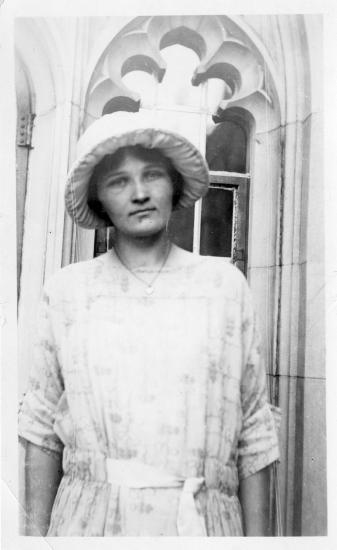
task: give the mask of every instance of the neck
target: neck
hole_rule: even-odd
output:
[[[165,231],[154,236],[146,237],[131,238],[125,234],[121,234],[116,231],[115,240],[115,249],[118,255],[130,269],[147,268],[155,268],[162,263],[168,252],[170,246],[170,242]]]

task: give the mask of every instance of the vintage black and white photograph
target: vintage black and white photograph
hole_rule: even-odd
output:
[[[324,537],[328,534],[326,397],[324,197],[323,188],[324,142],[323,13],[227,14],[225,8],[217,13],[164,13],[160,10],[121,15],[19,16],[13,19],[13,46],[15,103],[17,359],[18,535],[25,537]]]

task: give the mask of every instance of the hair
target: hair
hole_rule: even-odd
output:
[[[166,168],[173,186],[172,208],[176,207],[181,197],[183,185],[183,177],[175,168],[171,160],[162,153],[160,149],[156,148],[146,148],[141,145],[121,147],[113,154],[105,155],[95,167],[89,182],[88,195],[88,206],[102,219],[111,226],[112,222],[105,210],[97,195],[97,190],[101,179],[109,172],[114,169],[117,169],[129,153],[136,158],[145,161],[160,161]]]

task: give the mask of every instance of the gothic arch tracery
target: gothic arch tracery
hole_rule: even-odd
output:
[[[155,16],[131,21],[110,43],[101,56],[91,77],[86,97],[86,107],[87,119],[83,122],[85,126],[103,114],[117,110],[138,111],[142,104],[142,99],[137,90],[128,88],[123,81],[123,77],[131,71],[143,71],[151,74],[158,83],[164,81],[166,70],[166,64],[161,54],[163,48],[176,44],[192,49],[200,59],[200,63],[195,70],[191,80],[192,86],[198,86],[210,79],[215,78],[223,80],[226,85],[224,95],[213,114],[215,121],[220,120],[225,109],[236,106],[247,108],[247,100],[253,99],[259,113],[262,109],[269,112],[270,121],[275,115],[274,111],[276,92],[267,65],[262,63],[249,39],[244,39],[243,32],[233,24],[226,27],[223,18],[216,16]]]

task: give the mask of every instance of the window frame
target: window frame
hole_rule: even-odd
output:
[[[210,188],[215,188],[233,190],[233,207],[232,230],[232,253],[229,259],[235,265],[246,275],[247,265],[248,255],[247,248],[248,226],[248,204],[250,180],[250,173],[242,173],[222,171],[210,171]],[[200,232],[195,231],[193,239],[193,252],[199,254],[200,252]],[[199,202],[199,207],[195,209],[195,222],[194,227],[201,224],[202,198]]]

